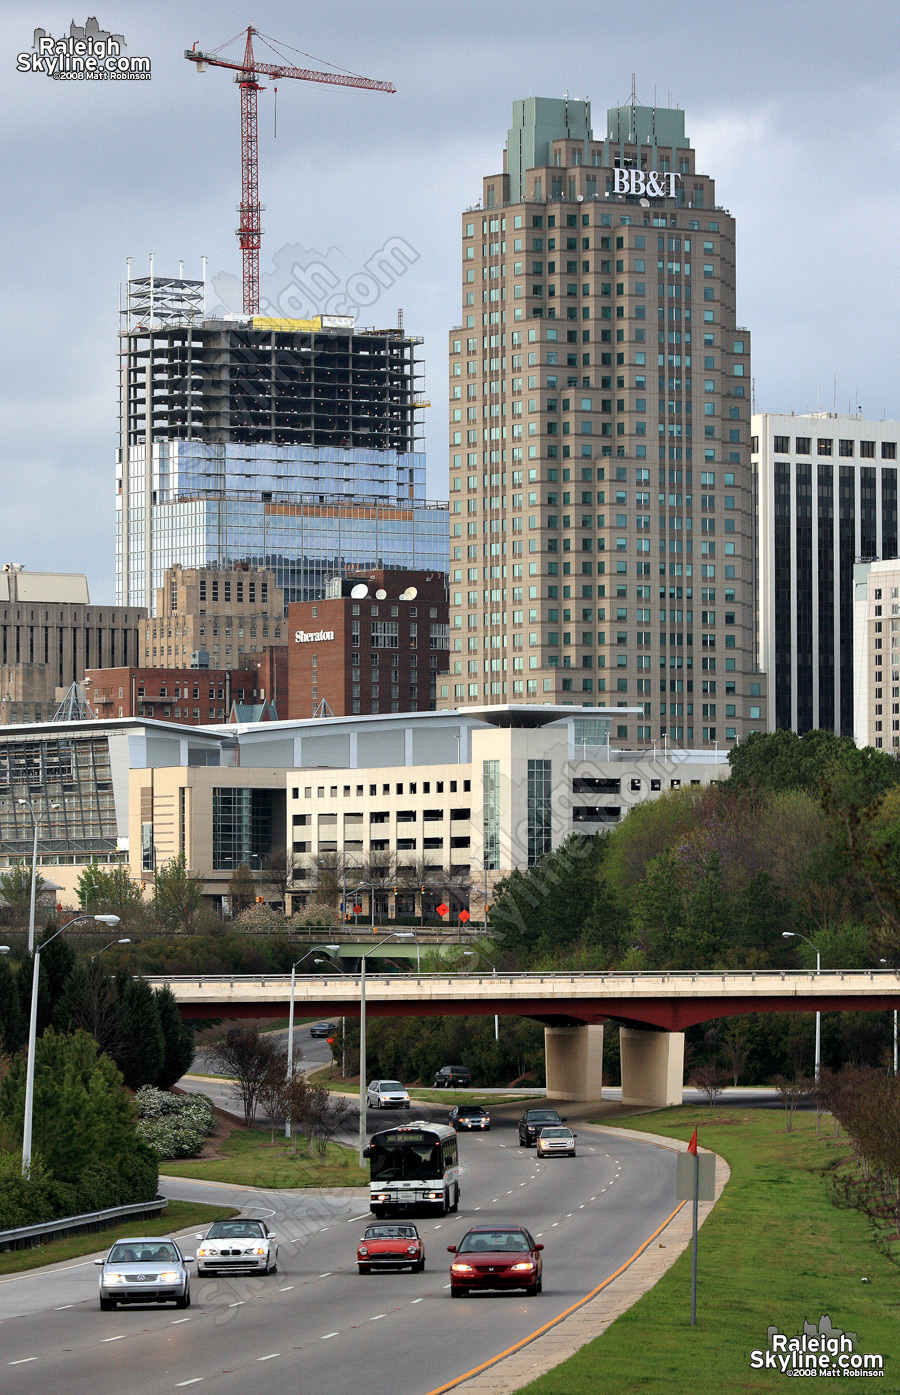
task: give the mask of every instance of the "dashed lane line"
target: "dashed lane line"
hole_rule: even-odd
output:
[[[323,1334],[321,1340],[327,1340],[337,1336],[339,1333],[338,1331],[334,1331],[327,1334]]]
[[[38,1357],[30,1357],[28,1358],[21,1358],[7,1363],[8,1366],[14,1366],[20,1364],[26,1364],[38,1360]]]

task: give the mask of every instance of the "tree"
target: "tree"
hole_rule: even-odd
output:
[[[153,909],[158,920],[171,928],[191,933],[196,930],[203,902],[201,881],[187,872],[185,854],[180,854],[157,869],[154,886]]]
[[[140,885],[133,879],[126,866],[115,866],[105,869],[100,864],[90,864],[83,871],[76,884],[76,892],[79,904],[92,913],[113,913],[119,915],[121,922],[132,918],[143,909],[144,902]]]
[[[785,1109],[786,1119],[786,1131],[792,1131],[794,1115],[799,1104],[814,1093],[814,1081],[805,1077],[795,1076],[792,1080],[778,1074],[773,1079],[772,1083],[780,1095]]]
[[[252,874],[246,863],[243,863],[233,871],[228,883],[228,894],[231,906],[232,915],[238,914],[254,904],[256,893],[256,885]]]
[[[265,882],[272,887],[280,902],[282,911],[286,913],[287,895],[294,885],[296,874],[299,869],[299,860],[292,851],[285,847],[272,849],[263,861],[263,873]]]
[[[0,958],[0,1053],[7,1055],[14,1055],[25,1042],[27,1035],[27,1020],[22,1012],[14,976],[5,956]]]
[[[50,1026],[36,1044],[33,1113],[33,1148],[57,1179],[76,1182],[90,1168],[125,1160],[134,1149],[136,1109],[122,1087],[122,1078],[111,1059],[100,1053],[96,1042],[87,1033],[59,1034]],[[26,1063],[23,1056],[14,1060],[0,1088],[0,1118],[21,1134],[24,1117]]]
[[[245,1126],[249,1127],[253,1125],[261,1091],[279,1053],[279,1044],[269,1035],[261,1035],[256,1027],[246,1027],[241,1029],[231,1029],[208,1048],[209,1059],[218,1066],[223,1074],[233,1077],[232,1092],[243,1106]]]
[[[156,1085],[160,1079],[165,1059],[165,1044],[156,997],[147,980],[119,974],[117,978],[121,1004],[121,1032],[115,1058],[126,1084],[135,1090],[146,1084]]]
[[[76,962],[75,953],[61,934],[40,951],[40,963],[37,1023],[36,1034],[40,1035],[51,1022],[56,1005],[62,995],[67,980]],[[21,1011],[26,1023],[30,1020],[32,986],[33,980],[34,956],[25,954],[15,975]],[[56,928],[51,921],[41,936],[41,945],[55,935]]]
[[[155,1083],[161,1090],[169,1090],[188,1070],[193,1062],[195,1051],[193,1026],[181,1017],[174,995],[169,987],[165,986],[155,990],[155,998],[163,1040],[164,1049],[162,1065]]]
[[[13,916],[18,919],[24,916],[30,909],[31,885],[31,866],[17,865],[0,875],[0,897]],[[36,879],[36,901],[47,891],[46,883],[38,872]]]
[[[89,1033],[97,1042],[100,1049],[115,1058],[121,1045],[121,1005],[115,976],[108,971],[102,960],[81,959],[74,965],[54,1009],[53,1018],[57,1030],[68,1034],[80,1030]]]
[[[726,1072],[718,1068],[714,1060],[695,1069],[689,1079],[689,1084],[703,1093],[710,1109],[716,1104],[723,1088],[727,1083],[728,1076]]]
[[[527,872],[516,871],[499,881],[495,887],[490,913],[491,926],[502,950],[531,954],[553,952],[581,942],[589,931],[591,911],[598,897],[600,870],[605,851],[603,836],[587,839],[572,835]]]

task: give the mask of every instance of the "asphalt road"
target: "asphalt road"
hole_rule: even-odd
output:
[[[619,1267],[675,1208],[675,1157],[651,1145],[581,1130],[578,1157],[538,1161],[534,1151],[518,1148],[515,1123],[503,1120],[485,1135],[461,1134],[462,1196],[458,1215],[415,1218],[428,1247],[426,1272],[358,1276],[354,1251],[369,1213],[359,1194],[320,1196],[281,1192],[252,1193],[174,1178],[163,1183],[167,1195],[240,1205],[246,1213],[264,1217],[279,1238],[279,1271],[267,1278],[193,1279],[193,1307],[185,1314],[169,1308],[127,1308],[101,1314],[97,1302],[97,1270],[88,1259],[0,1281],[0,1390],[23,1395],[153,1395],[201,1384],[222,1395],[243,1395],[255,1386],[272,1395],[335,1395],[363,1388],[367,1395],[424,1395],[521,1339],[568,1307]],[[543,1294],[480,1294],[450,1302],[448,1243],[457,1243],[471,1224],[490,1220],[524,1223],[546,1244]],[[386,1112],[378,1121],[387,1124],[396,1116]]]

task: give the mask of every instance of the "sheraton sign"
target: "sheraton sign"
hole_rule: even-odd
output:
[[[334,640],[335,636],[334,631],[326,630],[322,630],[314,632],[308,632],[301,630],[297,630],[294,635],[295,643],[321,642]]]
[[[673,172],[660,173],[656,171],[646,171],[635,168],[614,168],[613,193],[637,195],[653,198],[674,197],[676,190],[676,182],[681,176]]]

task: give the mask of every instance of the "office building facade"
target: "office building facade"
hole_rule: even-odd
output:
[[[854,739],[860,747],[871,746],[900,757],[900,559],[859,563],[854,568],[854,634],[853,657],[854,696]]]
[[[353,714],[428,710],[437,707],[437,680],[448,668],[448,605],[445,573],[376,570],[331,579],[324,600],[294,604],[289,609],[289,718],[313,717],[319,711],[335,717]]]
[[[271,569],[289,601],[320,596],[327,577],[349,565],[446,567],[447,509],[425,501],[425,457],[416,451],[420,340],[396,330],[357,330],[350,319],[338,317],[296,320],[205,318],[202,282],[151,277],[128,280],[120,339],[120,427],[117,466],[117,588],[119,600],[152,606],[167,566]]]
[[[750,464],[750,335],[737,324],[734,219],[719,205],[713,179],[699,171],[681,111],[633,106],[610,109],[606,137],[593,138],[589,102],[532,98],[515,103],[502,172],[484,178],[480,203],[462,214],[462,321],[450,334],[450,558],[451,674],[440,690],[440,704],[530,702],[640,706],[640,715],[616,721],[613,736],[638,748],[661,738],[683,744],[732,743],[761,725],[765,683],[756,658],[754,502]]]
[[[759,502],[759,664],[768,672],[767,729],[784,728],[801,732],[822,727],[846,736],[854,733],[854,567],[861,562],[892,559],[900,554],[898,511],[898,458],[900,423],[868,420],[857,415],[820,412],[803,415],[766,413],[753,416],[752,452]]]
[[[284,598],[273,571],[240,567],[223,571],[216,568],[186,568],[178,564],[166,570],[164,581],[156,594],[155,614],[140,623],[140,656],[143,667],[185,667],[242,668],[250,656],[285,642]]]

